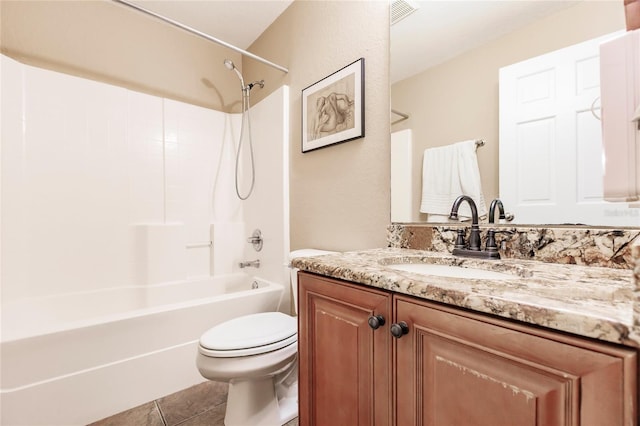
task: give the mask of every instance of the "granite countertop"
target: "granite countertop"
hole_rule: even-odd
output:
[[[637,293],[634,288],[631,270],[544,263],[536,261],[516,260],[483,260],[455,257],[448,253],[394,248],[386,248],[292,259],[292,266],[306,271],[434,301],[521,321],[600,340],[636,347],[640,347],[640,320],[637,316]],[[425,263],[460,266],[504,273],[514,278],[498,279],[457,278],[420,274],[393,269],[393,265],[403,263]]]

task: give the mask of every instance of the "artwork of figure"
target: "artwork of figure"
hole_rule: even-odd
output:
[[[323,136],[345,130],[353,127],[353,109],[354,101],[349,99],[347,95],[340,93],[331,92],[327,97],[319,97],[316,102],[316,113],[314,118],[312,139],[316,139]]]
[[[302,137],[301,144],[303,153],[319,149],[331,145],[354,140],[364,137],[364,58],[361,58],[302,90]]]
[[[355,126],[354,117],[354,110],[355,106],[354,97],[354,76],[350,75],[335,83],[314,95],[309,97],[308,102],[307,136],[309,141],[317,139],[353,128]]]

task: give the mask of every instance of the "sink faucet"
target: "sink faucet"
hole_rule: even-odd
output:
[[[489,214],[488,223],[495,223],[495,209],[497,205],[499,212],[499,220],[505,220],[510,223],[514,218],[514,214],[509,212],[505,213],[504,209],[503,204],[500,199],[495,198],[491,203],[489,210]]]
[[[499,212],[499,220],[504,220],[505,218],[504,208],[503,204],[500,200],[496,198],[491,202],[489,210],[489,215],[488,222],[491,223],[495,223],[495,209],[497,205]]]
[[[453,203],[449,217],[450,219],[454,220],[458,219],[458,209],[463,201],[467,201],[471,209],[472,221],[471,229],[468,246],[465,245],[464,237],[465,229],[459,229],[456,241],[452,253],[455,256],[461,256],[477,258],[492,259],[499,259],[500,255],[495,244],[495,231],[491,230],[488,233],[487,249],[483,251],[481,248],[480,228],[479,230],[477,206],[471,197],[464,195],[460,195]]]
[[[471,232],[469,240],[469,245],[468,249],[474,251],[480,251],[480,233],[478,221],[478,216],[477,207],[473,199],[466,195],[460,195],[453,203],[449,217],[449,219],[456,220],[458,219],[458,210],[460,205],[463,201],[467,201],[470,207],[472,216],[472,221]]]
[[[239,267],[241,268],[252,267],[259,268],[260,266],[260,260],[258,259],[256,260],[239,262]]]

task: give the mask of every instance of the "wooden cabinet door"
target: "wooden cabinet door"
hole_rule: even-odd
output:
[[[299,422],[301,426],[330,426],[391,425],[391,337],[389,330],[391,307],[391,294],[301,272],[299,278]],[[375,331],[367,322],[372,315],[382,315],[387,322]]]
[[[526,425],[579,425],[608,426],[637,424],[637,359],[635,351],[539,329],[401,296],[394,296],[395,320],[408,323],[409,333],[397,340],[395,345],[396,363],[396,425],[475,426]]]

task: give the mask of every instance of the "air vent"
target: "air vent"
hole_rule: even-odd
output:
[[[411,2],[407,0],[394,0],[391,4],[391,25],[393,25],[406,17],[417,10],[418,6],[415,2]]]

